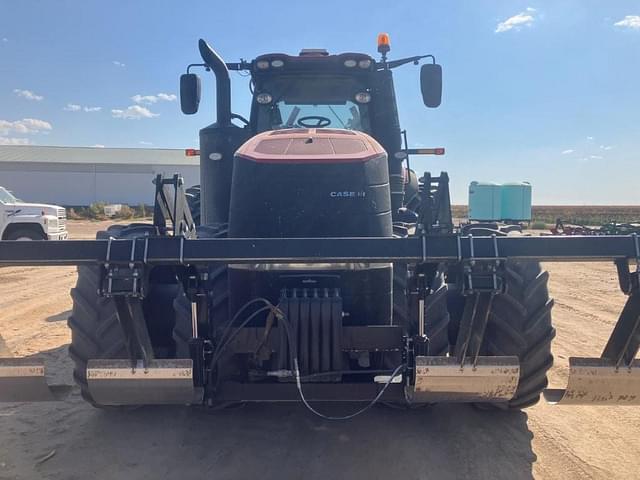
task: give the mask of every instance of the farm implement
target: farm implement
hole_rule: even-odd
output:
[[[633,234],[640,235],[640,222],[630,223],[609,222],[598,227],[591,227],[583,225],[576,225],[565,223],[562,219],[558,218],[554,227],[550,229],[551,233],[555,235],[631,235]]]
[[[83,397],[95,406],[300,401],[315,413],[327,418],[350,418],[379,401],[406,405],[440,402],[472,402],[517,409],[535,404],[543,393],[551,403],[639,405],[640,367],[635,357],[640,345],[640,245],[638,235],[536,237],[466,225],[463,232],[452,224],[448,176],[424,174],[419,180],[408,164],[410,155],[443,153],[442,149],[409,149],[400,129],[392,73],[398,67],[428,59],[420,74],[423,103],[436,108],[441,100],[442,70],[430,54],[388,61],[389,37],[379,36],[380,60],[356,52],[332,55],[322,50],[303,50],[300,55],[266,54],[249,62],[225,63],[202,39],[199,46],[203,64],[191,64],[181,79],[181,108],[187,115],[197,112],[202,82],[190,69],[205,67],[216,79],[216,122],[200,131],[201,188],[187,191],[180,176],[155,178],[154,223],[111,227],[91,241],[0,242],[0,265],[78,265],[78,283],[72,291],[74,306],[69,320],[74,376]],[[540,261],[613,261],[627,302],[599,358],[570,358],[568,386],[560,391],[547,389],[547,371],[552,366],[551,344],[554,334],[547,280]],[[49,400],[64,396],[70,388],[47,386],[43,363],[28,359],[0,360],[0,399],[12,401]],[[229,69],[250,75],[251,116],[247,119],[231,112]],[[332,417],[322,414],[315,402],[355,402],[365,405],[349,416]]]

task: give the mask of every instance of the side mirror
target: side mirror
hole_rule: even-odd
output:
[[[201,94],[201,82],[199,76],[191,73],[181,75],[180,80],[180,100],[182,112],[187,115],[194,114],[198,111]]]
[[[420,79],[422,95],[425,106],[432,108],[436,108],[441,104],[442,90],[442,67],[438,64],[424,64],[421,68]]]

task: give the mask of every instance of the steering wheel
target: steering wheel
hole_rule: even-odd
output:
[[[242,116],[238,114],[232,113],[231,115],[231,119],[235,119],[239,120],[248,126],[250,122]]]
[[[327,126],[331,124],[331,120],[329,118],[322,116],[313,115],[309,116],[300,117],[296,122],[301,126],[307,128],[322,128]],[[310,121],[315,121],[315,124],[306,123]]]

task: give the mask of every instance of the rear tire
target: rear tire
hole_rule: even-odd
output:
[[[80,388],[82,397],[96,407],[103,407],[94,401],[88,389],[86,373],[88,359],[120,359],[127,358],[124,336],[119,323],[114,301],[98,294],[101,272],[99,266],[79,266],[76,286],[71,291],[73,306],[68,322],[73,337],[69,349],[69,354],[74,363],[73,378]],[[177,290],[176,283],[168,283],[165,275],[164,282],[150,283],[148,293],[142,304],[146,319],[153,319],[153,323],[147,325],[155,354],[159,358],[173,357],[175,348],[171,335],[175,321],[173,310],[171,306]],[[150,225],[139,225],[105,232],[98,232],[97,239],[107,238],[111,236],[121,238],[134,238],[155,233],[155,228]]]

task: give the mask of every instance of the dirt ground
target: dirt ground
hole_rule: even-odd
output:
[[[182,407],[157,407],[128,412],[100,411],[83,402],[76,391],[65,403],[0,404],[0,479],[86,479],[209,478],[314,479],[351,478],[524,479],[638,478],[640,463],[640,409],[629,407],[563,407],[540,404],[523,412],[483,412],[466,405],[441,405],[407,412],[380,406],[349,422],[327,422],[313,416],[300,405],[250,405],[222,412]],[[71,366],[65,352],[71,336],[65,323],[71,306],[69,291],[75,283],[74,267],[41,268],[0,268],[0,355],[28,356],[42,352],[54,381],[71,382]],[[553,346],[556,363],[550,377],[552,386],[565,386],[568,356],[599,356],[625,299],[618,289],[613,264],[549,264],[557,337]],[[105,223],[70,222],[71,238],[91,238]],[[330,413],[348,412],[353,406],[331,406]]]

